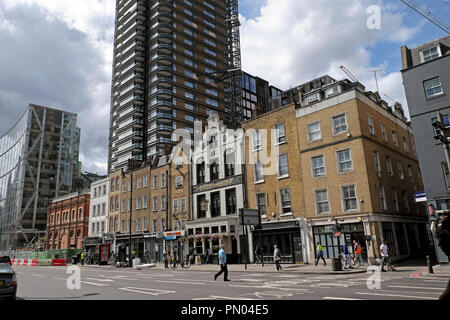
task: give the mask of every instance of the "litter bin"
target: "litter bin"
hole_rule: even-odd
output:
[[[342,271],[342,263],[340,258],[335,258],[331,260],[332,264],[332,270],[335,271]]]

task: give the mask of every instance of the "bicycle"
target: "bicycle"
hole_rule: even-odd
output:
[[[350,267],[356,269],[358,269],[362,264],[361,258],[359,255],[357,259],[356,257],[350,256],[351,260]],[[341,262],[342,266],[345,266],[345,258],[343,254],[341,254]]]
[[[179,260],[177,260],[173,261],[171,268],[174,269],[178,268],[179,267],[183,269],[187,269],[190,268],[191,265],[189,257],[188,256],[185,260],[180,263]]]

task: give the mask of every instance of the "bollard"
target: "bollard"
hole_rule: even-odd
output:
[[[428,254],[426,257],[427,260],[428,272],[429,273],[431,274],[434,273],[433,270],[433,269],[430,256]]]

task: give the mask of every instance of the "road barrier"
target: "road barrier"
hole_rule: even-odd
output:
[[[66,266],[66,260],[64,259],[12,259],[11,261],[11,265],[14,266]]]
[[[66,266],[66,260],[64,259],[52,259],[51,265],[54,266]]]

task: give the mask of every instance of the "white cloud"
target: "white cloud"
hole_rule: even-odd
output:
[[[243,70],[266,79],[272,84],[284,90],[325,74],[341,79],[347,77],[338,67],[344,65],[370,90],[376,90],[373,74],[367,71],[378,67],[372,65],[373,46],[382,43],[394,43],[400,47],[401,43],[409,39],[418,32],[419,28],[408,28],[403,25],[404,11],[399,11],[398,7],[379,0],[318,0],[314,1],[304,0],[269,0],[261,9],[261,16],[251,19],[241,16],[241,41]],[[399,72],[391,74],[378,73],[380,90],[406,104]],[[367,26],[368,15],[367,8],[371,5],[378,5],[381,9],[381,29],[369,30]],[[381,67],[386,70],[387,64]]]

